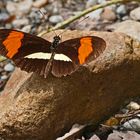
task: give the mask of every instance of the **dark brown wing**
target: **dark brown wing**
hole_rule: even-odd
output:
[[[42,38],[30,34],[15,30],[7,29],[1,29],[0,32],[0,54],[4,56],[13,60],[17,66],[24,70],[28,72],[36,72],[40,74],[43,74],[44,69],[45,71],[45,67],[47,64],[48,60],[44,60],[40,61],[40,59],[29,59],[24,57],[26,56],[35,53],[39,52],[50,53],[50,47],[51,43],[48,41]]]
[[[72,62],[68,62],[62,61],[57,60],[53,61],[52,71],[53,75],[58,76],[56,77],[60,77],[63,75],[68,75],[75,71],[79,66],[85,63],[95,59],[103,52],[106,47],[106,43],[102,38],[95,36],[84,36],[86,37],[77,38],[68,40],[63,42],[59,44],[56,50],[56,54],[63,54],[68,57],[72,60]]]

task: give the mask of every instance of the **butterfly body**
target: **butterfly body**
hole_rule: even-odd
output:
[[[106,45],[105,41],[101,38],[94,36],[86,36],[72,39],[61,42],[60,43],[61,39],[59,36],[55,36],[52,43],[44,39],[37,36],[26,33],[20,31],[8,29],[0,29],[0,54],[14,61],[16,65],[17,66],[24,70],[28,72],[35,72],[39,74],[44,76],[46,78],[50,71],[54,76],[59,77],[69,75],[75,71],[80,65],[82,65],[92,59],[93,60],[99,56],[104,50],[106,46]]]

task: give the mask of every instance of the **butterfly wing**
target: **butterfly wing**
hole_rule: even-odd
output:
[[[56,50],[56,54],[61,57],[55,57],[58,58],[53,61],[52,72],[54,76],[60,77],[64,75],[68,75],[75,71],[79,66],[84,64],[85,63],[95,59],[103,52],[106,46],[106,42],[101,38],[96,36],[84,36],[86,37],[77,38],[68,40],[63,42],[59,44]]]
[[[48,41],[42,38],[26,33],[19,31],[8,29],[1,29],[0,32],[0,54],[6,57],[11,59],[15,62],[16,66],[20,67],[21,69],[26,71],[29,72],[36,72],[42,75],[44,74],[44,71],[46,66],[48,62],[48,59],[42,59],[42,61],[40,61],[41,57],[40,59],[36,59],[35,55],[34,58],[29,58],[25,57],[27,56],[34,53],[40,53],[37,55],[41,55],[40,52],[49,53],[50,53],[50,47],[51,43]]]

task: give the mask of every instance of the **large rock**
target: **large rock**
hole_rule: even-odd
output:
[[[139,40],[140,42],[140,22],[139,22],[132,20],[127,20],[125,21],[111,25],[110,27],[110,24],[107,28],[110,30],[114,30],[115,32],[119,32],[124,33],[134,38]]]
[[[0,98],[0,136],[5,139],[28,140],[53,140],[57,137],[62,135],[75,123],[84,124],[91,123],[96,126],[99,122],[103,120],[108,116],[114,113],[122,104],[126,98],[140,95],[140,85],[139,87],[140,79],[140,43],[125,35],[120,33],[101,32],[71,31],[65,31],[63,34],[63,40],[80,36],[87,35],[96,35],[101,37],[105,39],[107,45],[106,49],[103,54],[94,61],[91,62],[86,65],[81,67],[74,73],[70,76],[59,78],[54,77],[51,75],[46,79],[45,79],[34,73],[33,74],[29,74],[18,69],[17,68],[8,82],[2,95]],[[53,32],[43,37],[50,40],[54,36]]]

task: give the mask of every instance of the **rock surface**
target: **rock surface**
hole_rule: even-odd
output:
[[[140,7],[139,7],[135,9],[130,12],[130,17],[135,20],[138,21],[136,20],[140,21]]]
[[[130,20],[125,20],[127,21],[122,21],[124,22],[114,24],[108,27],[108,29],[114,30],[115,32],[119,32],[124,33],[128,35],[133,37],[134,38],[139,40],[140,42],[140,23],[136,21]]]
[[[62,135],[76,123],[81,124],[92,123],[96,126],[99,122],[105,119],[105,117],[109,116],[119,109],[121,104],[123,103],[126,98],[135,96],[140,94],[140,89],[139,85],[140,81],[140,43],[125,35],[120,33],[100,32],[72,31],[66,31],[63,35],[63,40],[80,36],[87,35],[96,35],[104,38],[107,44],[106,50],[104,52],[100,57],[84,66],[80,67],[79,70],[74,73],[70,76],[60,78],[56,78],[51,75],[46,79],[43,78],[35,74],[29,74],[18,69],[16,69],[6,86],[5,89],[0,97],[0,134],[1,138],[7,139],[42,140],[53,140]],[[55,33],[50,33],[43,37],[51,40]]]

